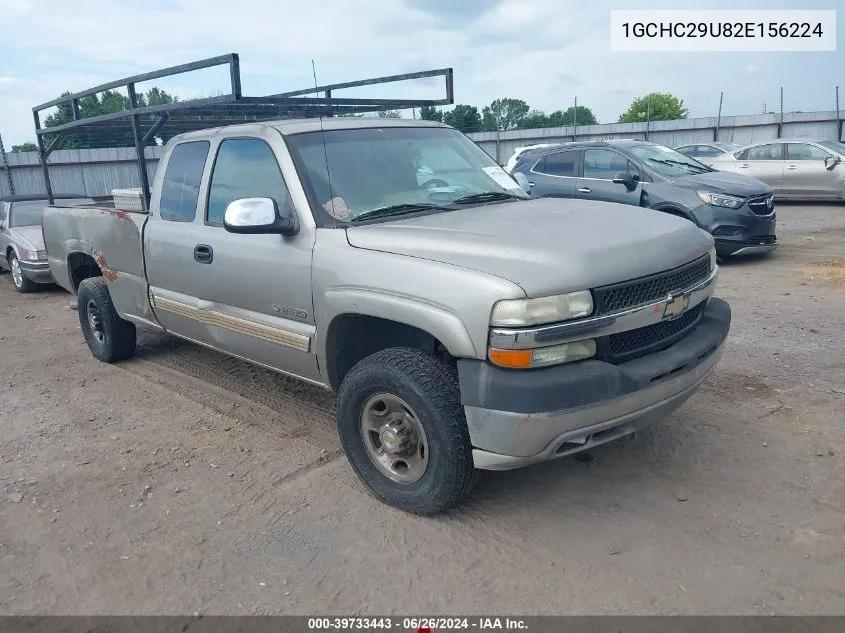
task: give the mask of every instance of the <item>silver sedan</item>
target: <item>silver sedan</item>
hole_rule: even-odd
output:
[[[833,140],[779,139],[773,141],[761,142],[731,150],[714,159],[711,166],[715,169],[748,175],[773,186],[775,198],[783,200],[845,200],[845,143]]]
[[[10,271],[13,285],[21,293],[31,292],[43,284],[53,283],[53,278],[50,271],[41,228],[43,209],[48,203],[44,196],[13,196],[0,198],[0,271]],[[55,200],[57,204],[91,204],[93,199],[74,196]]]

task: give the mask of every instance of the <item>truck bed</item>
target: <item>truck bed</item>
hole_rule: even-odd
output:
[[[43,234],[51,272],[58,285],[75,294],[79,284],[85,277],[102,276],[108,284],[113,303],[121,317],[136,321],[155,322],[149,303],[143,251],[143,231],[149,216],[145,213],[130,212],[117,209],[108,201],[99,202],[95,205],[77,206],[47,205],[43,217]]]

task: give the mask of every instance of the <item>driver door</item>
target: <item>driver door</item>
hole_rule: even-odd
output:
[[[587,199],[619,203],[639,206],[642,190],[641,180],[642,176],[638,167],[625,156],[613,150],[603,148],[585,150],[583,156],[583,176],[577,180],[577,197]],[[627,172],[633,175],[636,182],[634,189],[629,191],[625,185],[612,182],[614,178],[619,172]]]

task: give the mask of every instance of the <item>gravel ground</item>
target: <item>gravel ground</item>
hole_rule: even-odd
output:
[[[405,514],[374,501],[357,482],[340,449],[333,423],[333,399],[326,393],[186,343],[148,336],[134,360],[111,367],[94,361],[85,346],[66,292],[52,289],[28,295],[14,293],[8,278],[0,283],[0,612],[19,614],[322,614],[326,613],[643,614],[842,614],[845,600],[845,206],[779,206],[779,249],[769,256],[724,264],[717,294],[731,301],[735,321],[723,361],[697,394],[672,417],[635,437],[595,449],[590,463],[567,458],[518,471],[484,474],[468,504],[443,516],[425,519]]]

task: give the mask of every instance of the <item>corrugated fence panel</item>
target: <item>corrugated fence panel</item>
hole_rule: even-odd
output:
[[[713,117],[680,120],[606,124],[587,126],[549,128],[495,132],[472,133],[468,135],[486,152],[501,164],[505,163],[517,147],[539,143],[555,143],[571,141],[575,132],[578,140],[600,140],[610,138],[645,138],[672,147],[693,143],[709,142],[714,139],[717,123],[719,140],[741,144],[777,139],[779,114],[724,116],[720,121]],[[89,195],[109,195],[112,189],[139,186],[135,149],[130,147],[54,151],[49,158],[51,182],[55,193],[81,193]],[[784,114],[781,132],[783,138],[805,137],[835,138],[837,134],[837,117],[835,111]],[[36,152],[6,153],[15,193],[39,194],[45,191],[41,169]],[[145,148],[150,182],[154,179],[157,164],[163,148],[157,146]],[[0,196],[9,194],[4,166],[0,164]],[[840,112],[840,118],[845,118],[845,112]]]

